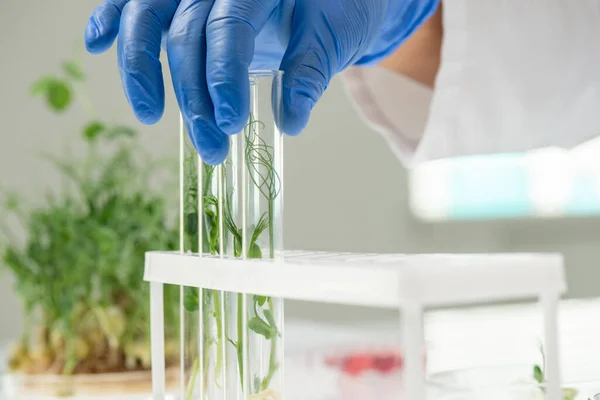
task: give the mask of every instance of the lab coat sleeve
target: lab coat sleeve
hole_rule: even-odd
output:
[[[441,63],[434,90],[430,91],[405,77],[375,68],[352,67],[343,74],[353,102],[369,124],[384,136],[404,164],[409,166],[426,161],[465,155],[521,152],[544,147],[558,147],[569,149],[600,135],[600,2],[596,0],[503,0],[449,0],[444,3],[444,38]]]

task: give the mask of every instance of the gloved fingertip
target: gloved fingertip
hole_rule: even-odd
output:
[[[234,135],[242,130],[244,125],[242,124],[235,124],[231,121],[227,119],[224,119],[219,121],[218,126],[226,135]]]
[[[225,80],[221,83],[216,83],[213,75],[209,90],[214,104],[215,112],[215,119],[218,127],[227,135],[233,135],[242,131],[248,120],[249,108],[249,97],[248,88],[243,89],[244,84],[237,82],[233,83],[229,80]],[[244,81],[244,78],[240,78],[236,76],[236,81]]]
[[[289,99],[289,103],[284,101],[283,130],[284,133],[290,136],[297,136],[303,131],[308,123],[312,110],[315,104],[314,100],[310,97],[300,93],[292,93]]]
[[[209,165],[213,166],[217,166],[223,163],[227,157],[229,150],[229,142],[225,142],[224,145],[218,148],[206,149],[199,149],[199,154],[203,162]]]
[[[84,39],[85,37],[85,46],[87,51],[93,54],[97,54],[103,51],[103,49],[99,42],[99,38],[101,37],[99,28],[93,19],[91,17],[86,27],[85,34]]]
[[[92,54],[101,54],[108,50],[112,45],[117,34],[118,28],[111,27],[107,30],[103,30],[97,23],[94,17],[91,17],[86,27],[84,38],[85,46],[87,51]]]
[[[162,117],[164,112],[163,108],[150,107],[144,104],[136,104],[132,106],[136,117],[142,124],[147,125],[152,125],[157,123]]]
[[[227,135],[233,135],[238,133],[242,131],[246,123],[246,119],[244,119],[240,116],[239,112],[234,111],[231,107],[227,106],[222,106],[216,110],[215,115],[218,127]]]
[[[143,124],[148,125],[152,125],[156,123],[162,118],[165,107],[165,99],[164,84],[162,78],[161,72],[157,64],[150,63],[141,64],[144,68],[141,72],[134,71],[128,72],[126,68],[121,68],[120,73],[123,86],[126,97],[137,119]]]
[[[100,34],[100,30],[93,17],[91,18],[90,18],[86,27],[85,36],[86,41],[92,43],[99,38]]]
[[[186,121],[186,125],[191,139],[203,162],[209,165],[215,166],[220,164],[225,161],[229,152],[230,145],[228,136],[223,132],[213,123],[200,118],[194,118],[190,121]]]
[[[152,125],[158,122],[162,118],[164,111],[164,95],[160,95],[160,89],[157,94],[148,91],[142,90],[136,85],[126,85],[126,95],[136,117],[142,124],[148,125]]]

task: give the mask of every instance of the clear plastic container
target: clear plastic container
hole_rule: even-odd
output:
[[[274,260],[283,257],[282,218],[283,196],[281,110],[281,73],[276,70],[250,73],[250,117],[242,132],[230,137],[230,153],[225,162],[218,166],[203,164],[186,133],[182,132],[181,167],[181,251],[203,257]],[[181,390],[185,400],[281,399],[283,388],[283,300],[252,294],[226,293],[215,290],[186,287],[182,289],[183,304],[182,325],[184,334],[182,366],[185,372]]]
[[[340,324],[326,324],[307,321],[292,320],[287,323],[286,354],[286,399],[337,400],[400,400],[406,398],[403,371],[405,361],[400,339],[397,322],[393,320],[370,321],[368,324],[358,321]],[[426,382],[426,400],[461,400],[464,393],[460,389],[430,380]],[[427,357],[424,349],[422,357]]]
[[[368,400],[372,399],[383,400],[397,400],[408,399],[402,370],[403,360],[401,353],[396,348],[376,347],[371,348],[359,347],[354,349],[348,348],[344,351],[342,348],[305,350],[296,352],[289,352],[286,356],[286,400]],[[432,380],[428,380],[425,385],[426,397],[422,400],[469,400],[469,392],[461,388],[445,384]]]
[[[540,384],[535,378],[534,371],[534,365],[527,365],[506,365],[461,369],[436,373],[431,376],[432,380],[445,387],[456,389],[463,393],[465,400],[477,400],[481,399],[492,400],[542,400],[546,399],[544,384]],[[596,381],[566,383],[562,385],[562,400],[600,400],[600,380]]]

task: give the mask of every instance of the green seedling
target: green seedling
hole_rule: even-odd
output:
[[[546,393],[545,384],[546,384],[545,369],[545,353],[544,348],[542,344],[540,344],[540,350],[542,358],[542,364],[540,365],[537,364],[533,366],[533,379],[540,385],[540,389],[544,393]],[[575,400],[578,394],[577,390],[573,388],[563,388],[562,391],[563,400]]]
[[[231,244],[232,255],[237,258],[244,256],[248,259],[275,258],[275,202],[281,191],[281,180],[274,166],[274,149],[265,142],[258,134],[258,130],[265,125],[251,116],[243,134],[245,144],[244,155],[247,171],[252,183],[266,202],[267,209],[254,226],[248,228],[251,234],[247,244],[246,254],[243,254],[243,232],[234,219],[232,203],[233,191],[227,184],[228,161],[217,168],[203,164],[199,165],[197,154],[188,140],[184,162],[184,235],[185,249],[195,253],[200,251],[214,256],[218,255]],[[242,358],[245,351],[244,322],[243,294],[237,295],[237,341],[225,337],[223,322],[224,309],[221,292],[204,290],[212,293],[202,313],[204,326],[208,328],[210,321],[206,318],[214,317],[217,336],[215,339],[205,332],[203,340],[204,350],[204,383],[208,380],[209,346],[213,345],[217,346],[215,365],[215,385],[220,387],[221,370],[223,347],[227,344],[233,347],[237,354],[240,383],[243,387],[244,372]],[[269,389],[270,382],[279,368],[277,361],[277,351],[278,339],[281,335],[273,314],[274,307],[272,298],[264,296],[252,296],[253,315],[246,319],[248,331],[270,342],[270,354],[268,371],[264,377],[253,377],[254,383],[252,392],[256,393]],[[185,292],[184,304],[188,312],[197,312],[200,296],[194,290]],[[191,379],[188,385],[187,398],[191,400],[201,364],[195,361],[192,365]],[[216,172],[220,173],[223,184],[220,202],[218,191],[212,183]],[[264,252],[259,243],[268,243],[268,251]],[[202,174],[202,188],[198,187],[198,173]],[[202,210],[199,210],[199,196],[202,196]]]
[[[48,154],[42,155],[62,177],[62,187],[51,191],[32,205],[14,191],[2,190],[2,210],[5,215],[0,215],[0,252],[2,265],[13,274],[18,292],[24,304],[27,322],[21,339],[11,357],[10,366],[13,371],[34,374],[74,374],[150,370],[149,292],[143,278],[144,252],[151,250],[175,250],[178,246],[178,236],[174,224],[169,223],[168,200],[156,192],[155,177],[164,167],[172,175],[176,163],[166,164],[149,156],[138,143],[136,131],[129,127],[100,119],[86,93],[84,72],[78,62],[70,60],[62,65],[60,73],[45,76],[34,83],[31,90],[32,95],[42,97],[52,113],[64,115],[77,106],[87,113],[88,121],[79,129],[75,138],[69,138],[69,145],[77,148],[77,157],[68,152],[61,155]],[[178,288],[166,287],[165,294],[166,357],[168,366],[177,365],[178,311]]]

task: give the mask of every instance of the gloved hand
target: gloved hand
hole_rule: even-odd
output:
[[[85,33],[86,48],[92,53],[101,53],[110,48],[118,34],[118,64],[125,93],[137,117],[142,123],[151,124],[160,120],[164,110],[164,86],[159,58],[161,43],[165,40],[175,93],[192,141],[206,163],[215,164],[222,162],[228,153],[229,143],[227,136],[242,131],[249,114],[249,69],[283,69],[283,132],[292,135],[298,134],[306,125],[312,109],[327,87],[333,76],[353,64],[363,65],[376,63],[390,54],[436,10],[439,0],[105,0],[92,14]]]

